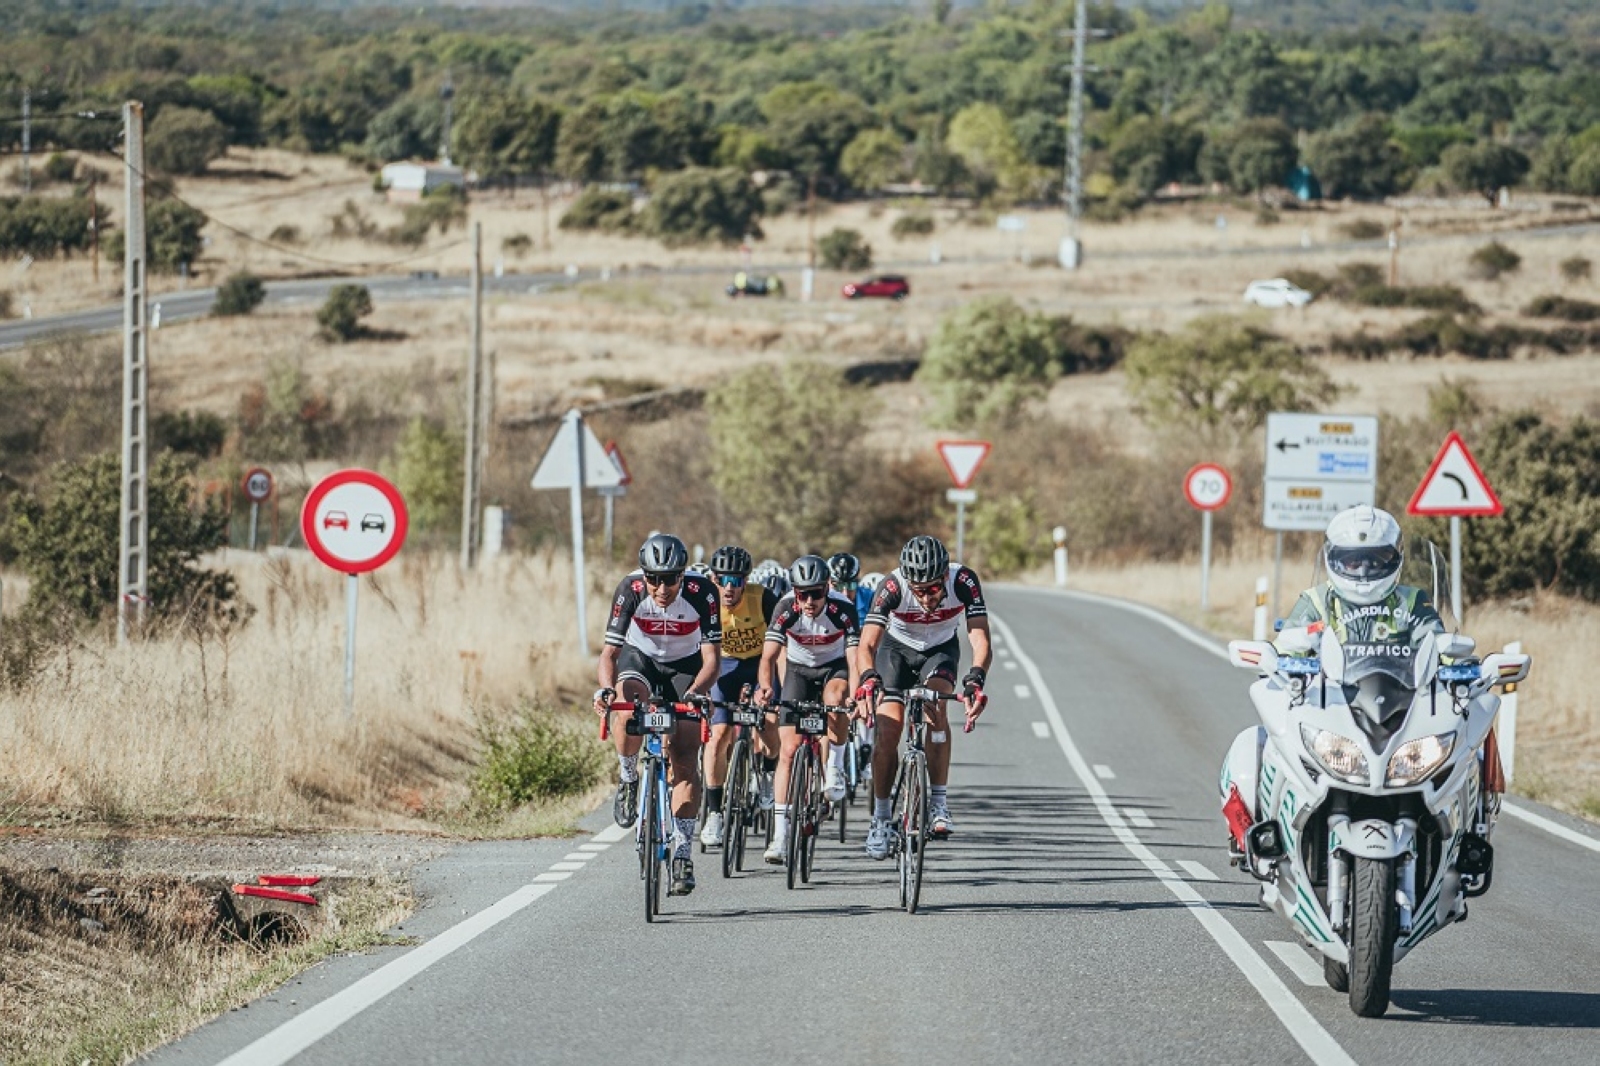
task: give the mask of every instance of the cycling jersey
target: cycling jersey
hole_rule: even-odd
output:
[[[916,651],[926,651],[954,638],[963,618],[970,619],[988,614],[978,578],[972,570],[960,564],[951,564],[945,582],[944,594],[937,606],[928,609],[912,595],[908,583],[898,568],[885,578],[876,590],[865,623],[886,627],[888,636]]]
[[[855,603],[858,617],[864,619],[869,615],[871,605],[875,590],[862,586],[858,586],[855,593]]]
[[[729,659],[741,660],[759,658],[764,644],[763,638],[778,603],[778,597],[765,587],[758,584],[747,582],[744,593],[737,607],[720,606],[720,614],[723,636],[722,651],[725,662]]]
[[[626,576],[616,590],[604,642],[617,647],[632,646],[658,662],[677,660],[697,653],[703,643],[720,644],[722,639],[719,598],[714,583],[694,574],[685,574],[677,597],[665,607],[660,607],[650,595],[642,575],[637,573]]]
[[[787,657],[790,662],[808,666],[819,666],[844,659],[847,649],[858,646],[860,629],[854,607],[849,601],[833,593],[828,594],[822,611],[810,618],[801,611],[791,592],[778,603],[765,638],[767,642],[787,646]]]

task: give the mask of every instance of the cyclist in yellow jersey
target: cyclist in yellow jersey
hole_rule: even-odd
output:
[[[739,701],[743,687],[756,688],[765,635],[779,598],[763,586],[748,582],[753,563],[750,553],[738,545],[725,545],[713,553],[710,564],[720,597],[723,634],[721,675],[715,699],[725,702]],[[706,817],[700,838],[706,847],[720,846],[724,840],[723,797],[734,730],[728,708],[719,706],[713,711],[710,744],[706,751],[705,768],[707,795]],[[762,728],[760,743],[762,762],[760,801],[763,808],[771,809],[773,772],[777,768],[778,732],[776,723],[769,718]]]

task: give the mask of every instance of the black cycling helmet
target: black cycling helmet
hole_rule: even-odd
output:
[[[835,554],[828,559],[828,568],[834,582],[840,585],[849,585],[857,583],[860,573],[860,560],[854,555],[849,553],[841,552]]]
[[[900,555],[900,569],[907,580],[914,583],[923,584],[936,580],[947,572],[950,560],[947,549],[937,538],[926,535],[919,535],[907,542]]]
[[[685,545],[679,538],[670,534],[657,533],[650,536],[643,544],[638,554],[639,566],[647,573],[672,573],[685,571],[689,561],[689,554]]]
[[[790,591],[790,581],[781,569],[777,571],[768,571],[757,583],[768,589],[772,594],[780,599]]]
[[[753,562],[750,553],[741,546],[729,544],[718,548],[713,554],[710,560],[711,571],[718,574],[732,574],[743,577],[748,576],[752,570]]]
[[[788,575],[790,583],[796,588],[811,588],[827,586],[829,578],[829,570],[827,562],[818,555],[806,555],[797,559],[791,567]]]

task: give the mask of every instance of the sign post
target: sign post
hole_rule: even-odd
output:
[[[1461,521],[1463,517],[1496,516],[1503,513],[1503,507],[1475,459],[1458,433],[1451,431],[1408,504],[1407,512],[1413,516],[1450,517],[1451,609],[1459,626],[1464,622],[1461,588]]]
[[[937,449],[954,485],[946,494],[947,501],[957,504],[956,561],[964,558],[965,510],[967,504],[976,502],[976,492],[969,487],[977,472],[987,457],[992,447],[991,442],[972,440],[937,441]]]
[[[329,567],[346,575],[346,641],[344,663],[344,703],[346,719],[353,716],[355,665],[355,639],[359,574],[379,569],[395,556],[403,544],[408,526],[408,513],[399,491],[387,480],[370,470],[348,469],[331,473],[314,486],[303,504],[301,515],[302,538],[316,557]]]
[[[263,468],[257,467],[248,471],[243,478],[242,487],[245,496],[251,503],[249,534],[249,551],[256,551],[259,513],[260,505],[272,497],[274,489],[274,479],[270,472]]]
[[[602,486],[599,491],[605,501],[604,522],[604,537],[605,553],[608,561],[613,557],[614,506],[616,498],[625,496],[627,486],[631,484],[631,475],[628,470],[622,451],[615,441],[607,441],[605,445],[605,453],[621,475],[619,483],[614,486]]]
[[[585,423],[581,412],[575,408],[568,411],[533,475],[530,485],[537,490],[569,489],[570,495],[572,546],[579,646],[585,657],[589,654],[586,617],[585,568],[582,510],[582,491],[585,487],[599,489],[620,486],[622,474],[608,456],[599,441]]]
[[[1201,612],[1209,611],[1209,576],[1212,540],[1212,512],[1224,506],[1232,494],[1232,478],[1222,466],[1211,463],[1202,463],[1192,467],[1185,477],[1183,487],[1188,502],[1202,513]]]

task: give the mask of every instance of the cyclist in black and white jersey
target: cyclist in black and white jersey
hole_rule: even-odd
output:
[[[830,592],[828,564],[819,556],[809,555],[796,560],[788,573],[794,590],[778,603],[766,635],[760,670],[759,702],[771,703],[779,655],[786,652],[787,666],[782,685],[782,699],[842,706],[858,683],[856,660],[852,653],[859,641],[860,628],[853,603]],[[800,745],[795,712],[785,710],[780,719],[781,748],[775,783],[775,822],[773,838],[763,856],[768,864],[783,863],[792,799],[788,791],[793,758]],[[842,716],[830,716],[828,738],[831,742],[825,782],[830,800],[839,801],[845,798],[842,757],[849,721]]]
[[[707,695],[719,676],[722,633],[718,595],[714,583],[696,575],[685,575],[689,553],[681,540],[668,534],[653,534],[639,550],[640,571],[625,577],[615,592],[598,667],[599,688],[593,697],[596,711],[604,714],[618,691],[624,700],[676,700],[688,693]],[[687,895],[695,886],[690,844],[699,810],[698,756],[701,744],[699,723],[681,720],[667,746],[675,826],[671,895]],[[620,762],[620,781],[614,805],[614,818],[620,826],[631,826],[637,817],[638,754],[644,739],[619,728],[612,731]]]
[[[961,680],[968,730],[987,706],[983,688],[992,657],[987,612],[978,577],[971,569],[951,561],[942,542],[925,534],[911,539],[902,550],[899,567],[878,584],[865,622],[856,660],[863,668],[855,697],[866,703],[880,686],[883,692],[877,718],[878,734],[873,753],[874,809],[866,843],[868,857],[883,859],[889,854],[892,787],[904,717],[903,691],[921,685],[945,693],[954,692],[960,657],[958,631],[964,620],[972,648],[973,665]],[[947,791],[951,754],[948,717],[943,703],[930,709],[928,755],[933,836],[944,839],[955,827],[948,808]]]

